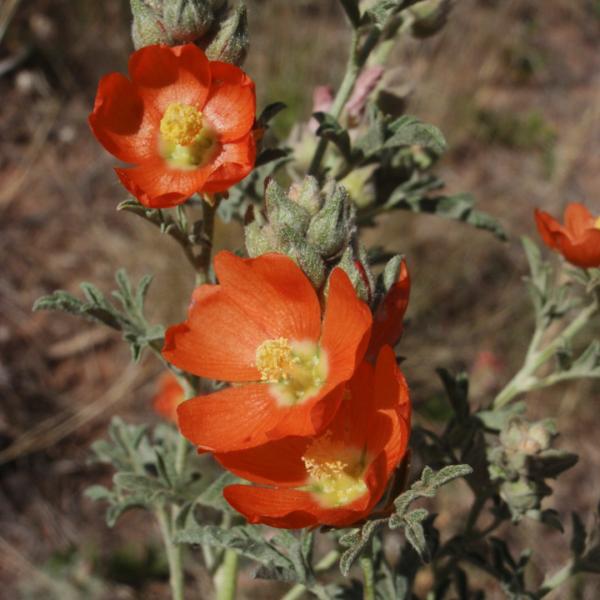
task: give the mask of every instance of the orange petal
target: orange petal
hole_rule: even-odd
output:
[[[249,316],[243,303],[237,301],[219,287],[204,285],[195,290],[186,322],[167,329],[162,355],[170,362],[179,368],[199,376],[218,380],[239,382],[260,381],[260,374],[254,365],[257,347],[269,337],[260,320],[256,321]]]
[[[215,193],[227,191],[231,187],[246,177],[252,170],[256,161],[256,146],[253,134],[249,135],[236,142],[223,144],[221,153],[215,159],[214,163],[215,167],[202,187],[202,191],[209,193]]]
[[[144,111],[144,104],[135,87],[129,80],[119,73],[112,73],[102,78],[99,83],[93,111],[89,117],[89,124],[100,143],[113,155],[124,162],[135,163],[156,155],[155,129],[150,115]]]
[[[267,432],[269,439],[273,440],[292,435],[305,436],[310,436],[318,434],[325,430],[338,411],[343,395],[344,389],[342,385],[335,387],[328,383],[317,395],[301,404],[282,410],[279,422]]]
[[[375,312],[372,331],[367,354],[370,360],[375,360],[380,350],[384,345],[395,346],[402,335],[404,315],[408,306],[410,294],[410,278],[405,261],[402,261],[398,280],[392,285]]]
[[[260,523],[279,528],[297,529],[314,526],[320,523],[317,515],[320,508],[307,492],[288,489],[278,489],[262,488],[244,485],[233,485],[225,488],[223,494],[228,503],[245,517],[249,523],[255,524]]]
[[[567,235],[560,223],[548,213],[535,208],[535,216],[537,228],[542,239],[547,246],[553,249],[557,249],[557,243],[556,238],[558,234],[565,236]]]
[[[256,323],[260,323],[267,334],[267,339],[285,338],[289,340],[317,340],[320,332],[320,305],[315,291],[307,277],[291,258],[278,254],[266,254],[254,259],[243,259],[230,252],[224,251],[218,253],[214,260],[215,273],[224,289],[234,297],[241,299],[247,318]]]
[[[318,525],[345,526],[360,520],[366,516],[365,508],[359,509],[355,508],[359,502],[364,505],[364,501],[358,501],[346,507],[335,509],[325,509],[314,500],[310,493],[286,488],[273,489],[242,485],[234,485],[224,488],[224,496],[231,506],[247,518],[248,522],[255,524],[260,523],[279,528],[296,529]]]
[[[193,44],[187,44],[180,46],[170,47],[162,45],[153,45],[144,47],[133,54],[129,61],[129,71],[133,82],[138,88],[139,92],[146,103],[153,106],[155,111],[162,115],[171,103],[180,103],[197,107],[200,111],[208,98],[211,81],[211,73],[208,59],[202,50]]]
[[[397,366],[395,356],[390,347],[384,347],[380,353],[377,362],[375,376],[374,399],[380,414],[385,414],[392,425],[384,444],[379,443],[383,436],[378,435],[379,428],[377,423],[373,422],[369,434],[369,448],[374,454],[384,449],[386,456],[387,472],[393,471],[405,454],[407,449],[410,435],[411,407],[408,386],[404,377]]]
[[[212,78],[209,98],[201,111],[213,130],[217,132],[221,142],[228,142],[238,140],[249,133],[254,123],[256,112],[255,86],[251,79],[238,67],[224,62],[212,61],[210,65]]]
[[[337,391],[315,398],[308,402],[294,406],[280,406],[271,392],[269,384],[255,383],[228,388],[212,394],[195,398],[182,404],[178,409],[179,425],[183,435],[200,448],[218,453],[232,452],[254,447],[289,436],[309,436],[318,433],[312,418],[312,408],[321,403],[332,408],[327,413],[331,419],[338,406],[341,396]]]
[[[564,219],[565,227],[574,239],[581,237],[587,229],[593,227],[594,223],[594,218],[587,208],[582,203],[569,203],[566,208],[564,214]]]
[[[201,189],[210,172],[210,165],[198,169],[183,170],[171,168],[159,157],[131,168],[119,168],[115,170],[124,187],[144,205],[150,208],[169,208],[183,203],[192,195]]]
[[[564,257],[571,263],[582,268],[591,268],[600,267],[600,230],[596,229],[588,229],[576,240],[565,238],[560,241],[559,248]]]
[[[158,383],[158,391],[153,400],[153,407],[156,412],[164,418],[175,423],[177,422],[177,407],[184,399],[184,391],[174,375],[168,371],[162,375]]]
[[[369,339],[372,317],[371,312],[367,305],[359,299],[346,273],[337,267],[331,275],[325,315],[324,315],[321,344],[328,354],[330,374],[329,381],[338,383],[349,380],[355,370],[357,365],[363,358]]]
[[[194,444],[202,449],[218,453],[235,451],[260,445],[269,441],[266,432],[278,423],[280,413],[275,401],[269,393],[267,384],[250,384],[228,388],[208,395],[196,397],[181,404],[178,409],[178,420],[181,433]]]
[[[277,485],[285,487],[298,487],[306,483],[307,475],[302,458],[309,443],[309,437],[291,437],[271,442],[261,446],[235,452],[216,454],[215,458],[223,467],[244,479],[255,483],[267,485]]]
[[[373,401],[374,383],[374,368],[364,360],[357,368],[351,380],[346,385],[343,400],[328,429],[335,440],[360,449],[364,448],[367,444],[367,435],[370,429],[370,424],[375,416],[375,405]],[[384,432],[380,431],[377,435],[382,436]]]

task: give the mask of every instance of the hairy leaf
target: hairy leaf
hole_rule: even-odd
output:
[[[349,160],[351,156],[351,145],[349,133],[345,130],[335,118],[328,114],[323,112],[317,112],[312,115],[320,124],[315,134],[334,142],[344,157]]]
[[[438,155],[443,154],[447,148],[447,144],[441,131],[436,127],[432,125],[423,123],[411,116],[402,116],[390,125],[390,129],[395,133],[385,142],[384,147],[389,149],[404,146],[419,146],[425,149],[429,150]]]

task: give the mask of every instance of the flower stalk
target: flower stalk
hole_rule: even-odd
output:
[[[218,582],[216,600],[234,600],[237,588],[237,580],[239,561],[238,553],[232,549],[226,549],[223,561],[217,577]]]
[[[493,404],[494,409],[500,409],[507,405],[516,397],[521,394],[535,389],[539,389],[569,378],[569,373],[557,373],[541,379],[534,377],[537,370],[556,354],[557,350],[566,344],[582,330],[596,312],[598,307],[598,301],[594,300],[591,304],[579,312],[576,318],[559,334],[542,349],[538,348],[545,332],[543,324],[538,323],[528,350],[525,361],[522,367],[507,385],[496,397]]]

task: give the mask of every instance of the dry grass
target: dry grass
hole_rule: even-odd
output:
[[[129,50],[126,1],[37,0],[17,6],[0,47],[0,245],[3,267],[0,283],[0,479],[1,581],[14,586],[20,578],[45,578],[40,566],[58,552],[75,547],[94,564],[108,560],[127,542],[138,548],[146,524],[133,513],[113,533],[105,530],[101,508],[81,499],[82,488],[108,475],[84,464],[88,446],[115,412],[134,420],[152,419],[147,403],[158,366],[148,359],[134,372],[126,368],[128,352],[117,337],[62,316],[30,313],[35,298],[58,287],[75,291],[80,280],[91,280],[108,291],[116,266],[125,266],[135,275],[156,273],[150,304],[155,319],[170,323],[180,318],[191,284],[189,271],[170,242],[131,215],[116,214],[114,207],[124,194],[111,173],[112,160],[92,139],[85,121],[100,75],[124,67]],[[482,209],[498,215],[512,234],[533,234],[531,211],[534,204],[556,211],[568,200],[585,199],[597,209],[600,172],[600,56],[597,45],[600,23],[586,3],[462,0],[444,33],[433,40],[404,43],[393,58],[405,81],[415,84],[408,111],[443,128],[453,149],[441,167],[451,191],[473,191]],[[499,356],[506,378],[518,364],[529,332],[530,317],[521,279],[526,267],[516,238],[505,246],[465,227],[424,216],[400,215],[383,219],[376,236],[384,236],[390,248],[407,253],[415,282],[403,350],[415,400],[422,405],[437,390],[431,376],[434,366],[472,369],[482,350]],[[345,34],[334,2],[251,1],[253,48],[247,67],[257,81],[261,104],[282,99],[291,107],[282,127],[309,111],[311,91],[316,84],[337,82],[343,60]],[[600,457],[594,435],[598,388],[583,382],[531,400],[532,414],[557,415],[564,431],[562,446],[582,453],[582,463],[557,486],[557,504],[563,513],[576,506],[589,510],[600,495]],[[539,130],[518,144],[500,130],[481,129],[482,110],[494,115],[538,113],[555,138],[538,140]],[[540,536],[556,550],[542,554],[542,564],[557,565],[566,543],[538,528],[521,528],[517,535]],[[109,597],[165,598],[165,587],[155,582],[141,590],[115,584]],[[222,228],[219,238],[224,245],[236,233]],[[577,598],[596,598],[593,585]],[[478,401],[491,389],[481,385]],[[265,598],[264,587],[251,592]]]

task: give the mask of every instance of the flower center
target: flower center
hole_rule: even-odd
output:
[[[599,217],[595,220],[594,224],[594,228],[599,229],[600,229],[600,217]]]
[[[262,381],[269,384],[271,393],[281,405],[288,406],[302,402],[317,394],[326,381],[328,370],[326,355],[322,349],[316,343],[308,341],[302,342],[290,341],[284,337],[265,341],[257,348],[255,365],[260,373]]]
[[[368,490],[364,477],[366,462],[366,456],[364,452],[356,448],[347,446],[340,442],[333,442],[330,432],[315,440],[308,448],[302,459],[308,475],[308,482],[306,489],[316,496],[322,505],[329,508],[342,506],[353,502],[365,494]]]
[[[176,144],[185,146],[191,144],[201,131],[203,126],[202,114],[195,107],[179,103],[173,103],[168,106],[160,123],[160,131],[164,140]]]
[[[159,147],[160,153],[172,167],[182,169],[195,168],[204,164],[211,158],[216,144],[216,139],[212,131],[206,127],[201,112],[193,106],[180,103],[172,103],[166,109],[160,123],[160,136]]]

